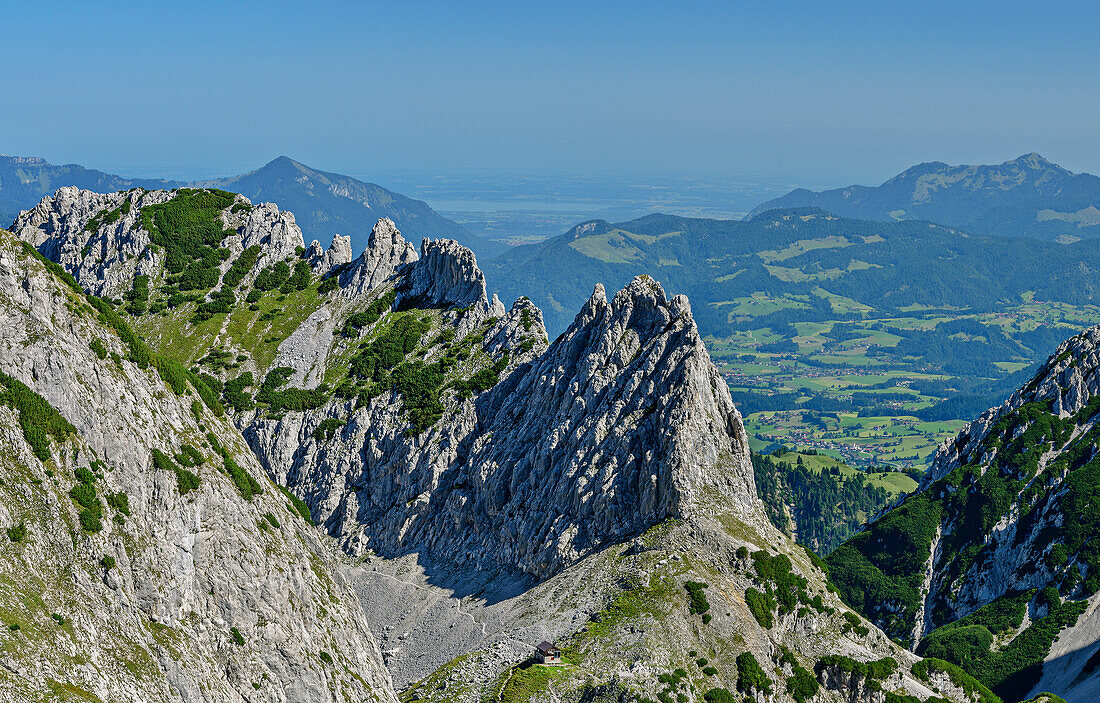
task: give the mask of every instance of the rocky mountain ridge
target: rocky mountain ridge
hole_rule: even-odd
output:
[[[271,201],[296,214],[300,225],[309,236],[326,240],[337,234],[350,235],[355,250],[363,248],[374,223],[384,217],[396,222],[408,237],[419,238],[428,237],[454,239],[485,257],[499,252],[503,246],[476,235],[457,223],[439,214],[423,201],[411,198],[378,185],[345,175],[322,171],[308,166],[286,156],[280,156],[254,171],[242,175],[197,182],[195,186],[220,188],[240,193],[255,201]]]
[[[288,483],[314,505],[316,513],[358,552],[367,548],[391,557],[415,548],[452,564],[489,570],[507,564],[544,578],[587,553],[638,533],[667,518],[682,517],[706,487],[737,499],[743,520],[759,524],[763,518],[755,495],[744,430],[723,382],[710,364],[684,298],[668,301],[657,283],[640,277],[609,301],[599,286],[569,332],[538,356],[521,352],[524,322],[541,333],[538,309],[522,299],[495,322],[470,326],[484,335],[489,354],[502,349],[510,355],[496,385],[475,401],[464,404],[421,437],[408,437],[393,400],[383,398],[356,412],[350,399],[277,421],[259,420],[244,431],[264,465],[285,467]],[[331,440],[310,443],[309,438],[322,421],[350,413],[346,422]],[[294,455],[279,457],[278,446],[290,434]],[[474,319],[495,311],[481,291],[482,310]],[[341,474],[338,493],[325,490]]]
[[[745,519],[761,520],[748,458],[747,439],[726,387],[711,364],[683,295],[668,301],[658,283],[640,276],[609,302],[599,285],[569,331],[535,362],[547,339],[538,309],[522,298],[509,312],[486,292],[485,280],[471,252],[453,242],[425,240],[418,257],[389,221],[381,220],[359,259],[337,264],[343,293],[356,308],[378,300],[392,289],[394,309],[433,311],[432,328],[454,325],[456,345],[478,335],[474,352],[501,361],[496,384],[485,396],[460,403],[426,438],[408,436],[397,395],[383,393],[363,408],[360,394],[272,420],[259,410],[241,424],[256,454],[277,479],[299,488],[320,521],[346,540],[393,555],[411,543],[430,544],[437,550],[454,539],[451,522],[467,523],[486,540],[509,534],[506,544],[455,544],[454,554],[503,555],[502,561],[542,577],[611,540],[625,538],[685,510],[681,494],[728,482],[726,492],[740,497]],[[143,228],[142,209],[169,202],[177,192],[141,191],[106,196],[64,189],[15,221],[18,235],[67,268],[91,291],[120,298],[135,275],[150,275],[155,284],[167,254],[151,247],[152,235]],[[303,247],[293,217],[270,205],[253,206],[238,195],[218,219],[225,228],[220,248],[229,253],[218,269],[224,276],[248,247],[263,240],[253,271],[242,275],[242,289],[259,277],[255,270],[292,257]],[[303,382],[310,368],[333,369],[334,346],[348,346],[347,337],[335,334],[335,318],[325,306],[312,313],[329,319],[320,331],[312,314],[298,330],[308,336],[313,349],[305,354],[294,332],[279,347],[274,368],[287,364]],[[330,447],[309,438],[321,421],[347,419]],[[315,492],[345,471],[352,491],[321,497]],[[386,313],[357,329],[352,339],[369,338],[392,320]],[[443,344],[423,346],[422,364],[440,363],[447,353]],[[115,220],[88,228],[97,212],[114,212],[128,201],[132,209]],[[299,256],[314,257],[312,269],[325,277],[324,258],[315,242]],[[496,470],[505,471],[511,488],[505,496],[498,495]],[[476,513],[447,515],[447,503],[476,507]],[[377,487],[395,482],[404,489],[395,496]],[[313,452],[339,457],[339,471]],[[367,444],[375,445],[361,465],[355,458]],[[371,541],[356,533],[365,527],[376,532]],[[386,470],[402,466],[407,475],[388,476]],[[577,492],[583,485],[597,486],[602,493]],[[101,250],[117,253],[91,265]],[[703,463],[713,465],[709,475],[698,474]],[[328,252],[338,252],[343,243],[336,239]],[[359,504],[358,495],[371,495],[371,503]],[[661,456],[656,468],[646,454]]]
[[[331,551],[269,480],[217,402],[207,405],[170,364],[153,357],[117,317],[104,316],[84,295],[70,288],[28,247],[0,230],[0,396],[0,522],[8,530],[0,554],[0,609],[4,622],[0,700],[25,701],[51,694],[67,700],[224,701],[291,701],[396,700],[386,669],[354,595],[336,570]]]
[[[440,215],[426,203],[389,190],[379,185],[344,175],[321,171],[282,155],[250,173],[189,183],[179,180],[156,178],[130,178],[83,167],[76,164],[54,165],[39,157],[0,156],[0,226],[8,226],[20,211],[33,208],[36,203],[63,187],[74,187],[104,194],[136,188],[169,190],[187,187],[218,188],[240,193],[253,200],[277,203],[282,210],[294,212],[308,237],[328,241],[337,234],[350,237],[356,251],[362,248],[374,223],[381,218],[393,219],[409,235],[453,238],[485,255],[496,253],[501,246],[476,236],[455,222]]]
[[[986,412],[940,448],[918,492],[884,514],[829,557],[830,571],[849,603],[896,636],[905,638],[922,654],[957,660],[966,646],[978,677],[1003,694],[1021,699],[1028,690],[1056,690],[1068,700],[1088,700],[1100,687],[1089,659],[1100,647],[1095,635],[1095,608],[1100,588],[1100,560],[1091,539],[1098,527],[1089,502],[1100,484],[1096,448],[1100,407],[1100,328],[1092,328],[1062,344],[1032,379],[998,407]]]
[[[270,481],[288,488],[348,556],[366,560],[380,581],[350,560],[340,567],[370,612],[363,615],[384,640],[388,666],[418,699],[473,701],[496,689],[512,700],[601,700],[744,694],[781,700],[885,699],[885,691],[968,700],[973,684],[965,675],[920,664],[842,607],[811,557],[770,526],[755,493],[744,428],[682,296],[670,298],[650,277],[637,277],[611,299],[598,287],[567,332],[548,342],[539,309],[522,297],[508,310],[489,294],[473,253],[451,241],[424,241],[418,254],[389,221],[379,220],[362,255],[351,262],[342,242],[306,247],[290,216],[219,190],[182,190],[113,197],[67,220],[62,213],[89,195],[61,194],[19,221],[18,237],[55,257],[79,288],[101,287],[116,300],[105,307],[129,322],[215,407],[222,405]],[[529,664],[535,634],[569,644],[569,662],[553,676]],[[96,269],[75,256],[93,240],[133,248]],[[506,694],[512,681],[531,684],[527,695]],[[422,602],[449,606],[416,613]]]
[[[11,229],[50,259],[64,266],[94,295],[119,298],[132,287],[134,276],[155,274],[166,266],[165,248],[152,246],[152,235],[140,222],[142,209],[171,201],[179,191],[150,191],[138,189],[108,194],[101,194],[66,186],[33,209],[20,212]],[[254,206],[241,196],[231,196],[230,208],[219,215],[219,221],[228,236],[220,242],[230,257],[237,257],[248,247],[258,247],[256,266],[261,268],[296,255],[304,240],[293,215],[270,203]],[[306,256],[312,272],[322,276],[352,260],[349,238],[336,236],[327,251],[316,240],[312,242]],[[107,213],[98,220],[93,219],[97,213]]]
[[[889,221],[904,219],[923,219],[957,227],[972,234],[1034,238],[1064,241],[1093,237],[1100,233],[1100,177],[1085,173],[1074,173],[1031,152],[998,165],[950,165],[940,162],[923,163],[912,167],[876,187],[858,186],[815,192],[801,188],[758,206],[748,215],[750,219],[773,208],[818,207],[842,216]]]

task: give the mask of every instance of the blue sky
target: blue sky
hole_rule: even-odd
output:
[[[817,184],[875,183],[918,161],[997,162],[1034,150],[1074,170],[1100,171],[1100,9],[1085,3],[945,2],[538,3],[446,2],[157,2],[35,3],[0,0],[0,25],[6,29],[0,48],[0,153],[39,155],[125,173],[191,176],[240,173],[283,153],[320,168],[360,174],[392,170],[629,173],[774,177]]]

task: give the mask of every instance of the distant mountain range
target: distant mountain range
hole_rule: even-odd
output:
[[[573,312],[587,297],[597,280],[609,287],[619,287],[641,272],[663,281],[674,293],[686,293],[694,302],[694,313],[704,333],[723,337],[744,325],[735,312],[737,299],[762,293],[774,297],[796,297],[803,301],[795,308],[752,320],[753,326],[825,319],[853,301],[870,309],[888,312],[915,305],[985,311],[1018,300],[1026,291],[1033,291],[1036,299],[1081,304],[1095,302],[1100,292],[1100,238],[1064,245],[1052,242],[973,236],[952,227],[921,221],[878,222],[839,217],[818,209],[771,210],[748,221],[700,219],[657,214],[619,224],[591,220],[545,243],[516,247],[484,265],[491,287],[505,299],[526,293],[543,309],[548,329],[555,335],[571,321]]]
[[[283,155],[251,173],[189,184],[173,180],[128,178],[73,164],[58,166],[36,157],[4,157],[0,158],[0,222],[10,225],[19,211],[30,208],[62,186],[74,186],[103,193],[137,187],[170,189],[188,185],[220,188],[244,195],[255,202],[274,202],[283,210],[292,211],[307,240],[316,239],[326,246],[335,234],[351,235],[354,252],[363,251],[372,228],[379,218],[387,217],[394,221],[405,236],[414,242],[423,237],[454,239],[484,258],[499,253],[504,247],[476,236],[458,224],[438,214],[424,202],[348,176],[315,170]]]
[[[847,217],[887,221],[909,219],[922,219],[949,225],[974,234],[1067,241],[1100,236],[1100,177],[1085,173],[1073,173],[1034,152],[998,165],[968,165],[952,166],[939,162],[924,163],[908,169],[877,187],[859,186],[816,192],[799,188],[779,198],[765,202],[753,210],[748,219],[771,209],[813,206]]]
[[[86,168],[76,164],[54,165],[39,157],[0,156],[0,220],[3,226],[10,225],[20,211],[35,206],[44,196],[53,194],[59,187],[72,186],[103,193],[138,187],[153,189],[178,187],[184,183],[157,179],[133,179]]]

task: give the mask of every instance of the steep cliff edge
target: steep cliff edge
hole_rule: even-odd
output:
[[[0,700],[19,701],[45,699],[176,701],[395,701],[389,678],[358,604],[314,530],[268,479],[216,402],[205,404],[182,370],[151,354],[118,317],[105,316],[6,231],[0,233],[0,515],[6,534],[0,547],[0,615],[3,619]]]
[[[685,516],[707,490],[725,496],[745,520],[760,523],[744,429],[726,388],[710,361],[683,297],[668,301],[657,283],[641,277],[609,301],[599,287],[570,330],[537,357],[521,350],[525,324],[536,332],[528,339],[542,339],[539,311],[524,300],[499,319],[489,318],[452,342],[458,346],[477,336],[482,353],[511,355],[496,384],[486,392],[456,405],[423,434],[410,436],[394,398],[383,396],[360,408],[350,399],[276,421],[257,419],[244,431],[260,459],[315,506],[317,516],[356,552],[366,548],[390,556],[416,550],[456,565],[487,569],[511,566],[543,578],[587,553],[639,533],[666,518]],[[430,365],[446,358],[447,350],[429,345],[433,332],[424,333],[425,344],[410,351]],[[319,441],[312,436],[323,421],[334,419],[343,423],[331,439]],[[483,288],[474,305],[486,305]]]

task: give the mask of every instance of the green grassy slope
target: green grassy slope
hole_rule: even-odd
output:
[[[119,301],[96,300],[105,311],[136,332],[135,339],[205,391],[212,401],[234,412],[254,412],[277,417],[289,410],[311,410],[332,401],[355,401],[356,408],[391,390],[399,394],[414,433],[431,426],[444,413],[444,406],[494,386],[508,358],[487,353],[482,344],[486,325],[456,340],[455,330],[463,310],[395,310],[392,285],[350,301],[338,296],[337,272],[323,279],[312,274],[301,249],[282,260],[259,265],[260,246],[238,252],[228,244],[237,234],[223,228],[222,214],[250,208],[233,194],[215,189],[180,189],[169,201],[141,209],[141,226],[152,233],[152,246],[164,250],[164,266],[132,278],[131,289]],[[307,390],[291,384],[292,369],[275,365],[279,346],[314,312],[326,305],[333,315],[336,332],[323,353],[323,382]],[[88,227],[115,216],[111,211],[95,213]]]

